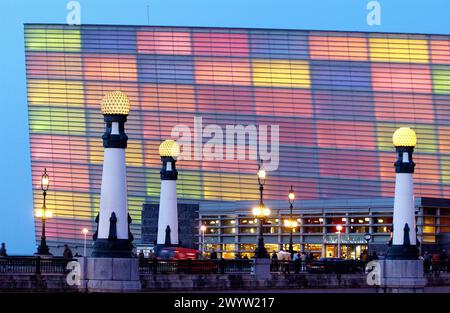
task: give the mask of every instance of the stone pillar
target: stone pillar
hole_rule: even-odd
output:
[[[254,263],[253,274],[257,280],[266,280],[271,278],[271,274],[270,269],[271,259],[269,258],[253,258]]]

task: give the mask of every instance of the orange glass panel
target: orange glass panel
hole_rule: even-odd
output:
[[[193,86],[187,85],[157,84],[142,84],[140,91],[142,107],[143,110],[155,110],[184,112],[195,112],[195,95]]]
[[[439,149],[441,152],[442,153],[450,154],[450,126],[439,126],[438,130],[439,136],[438,135],[439,141]]]
[[[438,157],[433,155],[418,154],[414,154],[413,157],[414,161],[416,164],[414,174],[414,178],[416,182],[423,183],[428,183],[439,184],[440,180],[439,168],[439,164]]]
[[[434,123],[434,118],[433,101],[431,95],[423,94],[393,93],[374,93],[375,114],[378,120],[405,122],[417,122]]]
[[[136,57],[131,55],[101,54],[86,54],[84,57],[84,71],[85,79],[90,80],[113,81],[137,81],[137,74]]]
[[[324,148],[362,149],[367,149],[371,150],[375,149],[376,144],[375,139],[375,132],[374,125],[371,123],[348,121],[336,121],[318,120],[316,125],[317,131],[317,142],[319,147]]]
[[[320,172],[321,176],[340,178],[345,178],[349,179],[353,178],[365,180],[370,179],[379,179],[379,173],[377,167],[377,163],[372,151],[357,151],[333,150],[331,153],[325,149],[321,149],[319,152]]]
[[[138,31],[137,34],[137,49],[139,53],[158,54],[181,55],[191,55],[191,48],[190,33],[186,32],[180,32]]]
[[[47,172],[50,177],[50,185],[49,189],[54,190],[85,191],[89,191],[89,171],[87,165],[83,165],[67,163],[52,163],[49,161],[45,162],[32,162],[32,178],[33,186],[40,189],[40,180],[44,168],[47,168]]]
[[[236,86],[197,86],[196,91],[197,95],[198,109],[201,112],[210,112],[219,114],[224,113],[241,115],[242,114],[254,114],[253,95],[252,89],[248,87]]]
[[[216,58],[197,58],[195,61],[195,78],[197,83],[202,84],[213,84],[236,85],[251,85],[250,63],[246,59]]]
[[[255,88],[254,92],[256,108],[256,112],[258,115],[281,116],[289,116],[312,117],[313,113],[312,104],[311,93],[308,89],[274,88]]]
[[[37,134],[31,134],[30,139],[32,161],[56,162],[81,163],[85,163],[88,161],[87,152],[87,144],[85,139],[81,137],[71,136],[45,135]]]
[[[417,92],[430,93],[432,90],[432,85],[431,81],[430,70],[427,65],[397,64],[372,63],[372,83],[374,91],[386,91],[391,92],[395,91],[406,92]]]
[[[136,109],[139,104],[139,99],[138,88],[136,83],[110,82],[85,81],[85,97],[87,106],[94,108],[99,109],[101,101],[107,92],[112,91],[121,91],[125,93],[128,97],[130,101],[131,105],[131,109]]]
[[[27,78],[36,78],[38,77],[56,79],[82,79],[82,62],[81,55],[77,53],[65,53],[49,52],[45,53],[39,52],[29,52],[26,54],[27,72]]]
[[[312,59],[337,60],[356,60],[363,61],[368,60],[368,54],[367,39],[359,37],[349,37],[327,36],[309,36],[309,45],[310,55]]]
[[[247,56],[249,51],[248,46],[248,38],[247,34],[241,33],[195,33],[193,36],[193,40],[194,50],[196,55],[204,55],[227,56],[238,56],[243,57]]]
[[[450,64],[450,42],[447,38],[447,40],[430,40],[430,46],[432,61],[433,63],[442,64]]]

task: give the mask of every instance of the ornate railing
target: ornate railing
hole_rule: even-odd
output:
[[[160,260],[152,259],[154,260],[145,259],[140,261],[139,266],[140,273],[145,274],[167,274],[174,273],[197,274],[211,274],[250,273],[252,272],[253,262],[252,260],[228,260],[224,259],[218,260]]]
[[[271,272],[288,273],[356,273],[360,273],[365,271],[365,265],[367,262],[355,260],[339,260],[335,261],[325,260],[317,260],[299,261],[301,260],[293,261],[284,261],[272,260],[270,268]]]
[[[72,261],[72,259],[67,259],[60,257],[43,258],[39,257],[29,256],[11,256],[7,257],[0,257],[0,274],[12,273],[23,274],[48,274],[67,273],[66,266],[68,262]]]

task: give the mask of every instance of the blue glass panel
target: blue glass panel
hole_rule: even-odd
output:
[[[341,61],[310,61],[310,72],[312,83],[312,89],[325,89],[346,90],[367,91],[371,90],[371,77],[370,64],[363,62]]]
[[[82,43],[82,51],[86,53],[136,53],[136,38],[135,31],[127,30],[119,30],[89,29],[82,29],[81,33]]]
[[[189,56],[176,56],[154,55],[138,55],[138,68],[139,80],[140,82],[159,83],[184,84],[193,84],[194,82],[193,59]]]
[[[251,56],[257,58],[269,58],[292,59],[307,59],[308,55],[308,39],[306,34],[294,32],[254,32],[250,34],[250,40]]]

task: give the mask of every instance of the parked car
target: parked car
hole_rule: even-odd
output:
[[[311,262],[307,264],[307,271],[313,273],[355,273],[359,271],[359,268],[356,263],[352,260],[348,260],[337,258],[320,258],[319,260]]]

